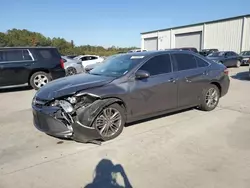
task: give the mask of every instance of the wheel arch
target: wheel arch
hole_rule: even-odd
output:
[[[120,105],[125,111],[125,115],[126,115],[127,109],[127,105],[126,104],[121,98],[117,97],[105,97],[107,98],[103,98],[103,100],[106,99],[113,99],[114,101],[112,104],[116,103]]]
[[[213,82],[210,82],[210,84],[214,85],[218,88],[220,93],[220,98],[221,96],[221,94],[222,88],[219,82],[215,81],[211,81]]]

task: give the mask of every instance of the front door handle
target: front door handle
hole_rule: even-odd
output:
[[[203,75],[208,75],[208,73],[209,72],[205,71],[204,70]]]
[[[167,81],[170,82],[175,83],[177,81],[173,78],[171,78]]]
[[[193,81],[189,80],[186,76],[185,81],[189,83]]]

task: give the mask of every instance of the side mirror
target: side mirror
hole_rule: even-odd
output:
[[[150,77],[150,73],[146,71],[142,70],[138,70],[135,74],[135,78],[138,79],[144,79]]]

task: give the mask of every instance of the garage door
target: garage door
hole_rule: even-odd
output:
[[[193,47],[197,48],[198,52],[201,48],[201,42],[202,32],[197,32],[193,33],[177,34],[175,36],[175,46],[176,48],[187,47]]]
[[[144,39],[144,49],[149,50],[147,51],[156,50],[158,49],[158,41],[157,37],[153,37],[155,38],[150,38]]]

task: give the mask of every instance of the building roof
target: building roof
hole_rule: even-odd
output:
[[[183,28],[187,27],[200,25],[203,24],[207,24],[214,23],[218,22],[231,20],[238,19],[245,17],[250,17],[250,14],[245,14],[247,15],[244,15],[233,17],[221,19],[210,21],[205,22],[201,22],[193,24],[186,25],[174,27],[167,28],[158,30],[154,30],[146,32],[142,32],[141,34],[145,34],[152,33],[160,31],[164,31],[172,29],[176,29]]]

